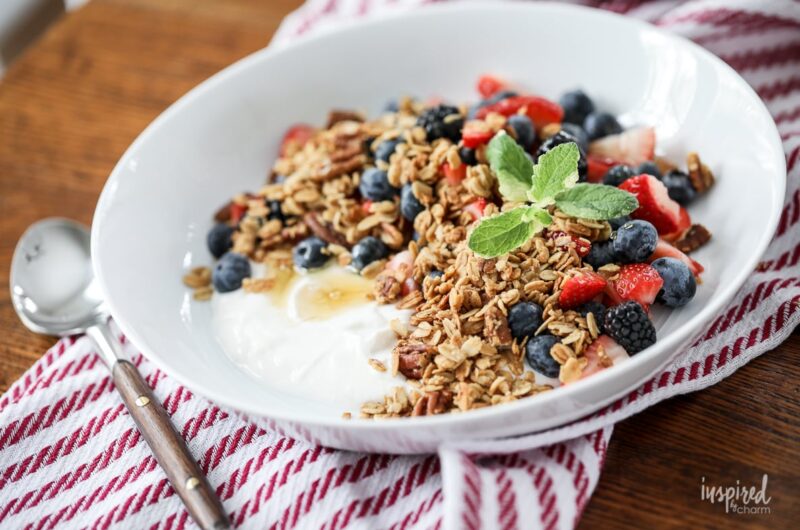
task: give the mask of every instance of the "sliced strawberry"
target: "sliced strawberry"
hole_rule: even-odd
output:
[[[404,296],[421,289],[413,277],[408,277],[403,283],[401,289],[401,295]]]
[[[507,88],[508,84],[504,81],[494,76],[487,74],[480,76],[477,83],[477,90],[483,99],[489,98],[499,91]]]
[[[445,177],[447,184],[454,186],[462,182],[466,177],[467,168],[466,164],[460,164],[457,168],[453,168],[448,162],[444,162],[440,168]]]
[[[591,300],[603,292],[607,284],[605,278],[599,274],[592,272],[588,272],[570,278],[563,283],[561,293],[559,297],[559,304],[562,309],[568,309],[576,307]]]
[[[690,216],[688,212],[685,208],[681,206],[679,214],[678,228],[675,232],[668,234],[664,234],[663,237],[666,241],[675,241],[681,238],[682,235],[690,228],[692,223]]]
[[[390,271],[402,273],[403,277],[406,278],[410,277],[413,267],[413,256],[410,251],[406,250],[394,255],[386,264],[385,269]]]
[[[630,215],[635,218],[645,220],[654,225],[659,234],[669,234],[678,230],[681,225],[680,212],[680,205],[669,197],[667,189],[658,179],[651,175],[644,174],[629,178],[618,187],[631,193],[638,199],[639,207]]]
[[[704,270],[703,266],[663,239],[659,239],[654,252],[649,261],[651,262],[659,258],[666,257],[676,258],[686,264],[695,277],[699,277]]]
[[[608,283],[604,290],[603,303],[608,307],[612,307],[620,304],[624,301],[618,293],[614,287],[613,283]]]
[[[608,171],[612,167],[621,163],[619,161],[609,158],[589,154],[587,157],[587,164],[588,168],[587,173],[587,182],[597,183],[602,182],[603,178]]]
[[[614,288],[621,299],[626,300],[634,300],[647,307],[654,301],[663,284],[663,280],[655,269],[648,264],[640,263],[635,264],[623,265],[620,270],[618,279],[614,283]]]
[[[558,104],[541,97],[533,96],[514,96],[484,107],[479,110],[476,115],[477,119],[482,119],[492,112],[498,113],[504,116],[509,116],[516,114],[522,110],[533,122],[537,129],[551,123],[560,123],[563,118],[563,110]]]
[[[560,231],[550,231],[548,235],[553,240],[556,242],[562,238],[567,237],[575,244],[576,253],[581,257],[585,257],[591,251],[591,243],[589,240]],[[558,247],[562,250],[567,251],[569,247],[568,245],[561,245]]]
[[[470,214],[473,220],[477,220],[483,217],[485,209],[488,203],[485,198],[479,198],[463,207],[463,210]]]
[[[639,127],[614,135],[607,136],[590,143],[589,150],[590,154],[611,158],[626,164],[635,166],[654,158],[655,134],[653,127]]]
[[[580,379],[583,379],[603,370],[608,367],[608,363],[610,360],[612,365],[630,357],[625,349],[610,337],[606,335],[600,335],[584,352],[587,363],[582,372]],[[601,347],[605,356],[608,360],[603,359],[600,354]]]
[[[280,144],[279,153],[282,157],[294,152],[304,146],[313,136],[316,130],[310,125],[301,123],[294,125],[287,130]]]
[[[248,207],[246,205],[242,205],[232,202],[230,206],[230,219],[231,223],[235,225],[239,223],[239,222],[247,211]]]
[[[371,213],[371,209],[373,202],[372,200],[368,199],[364,199],[361,204],[361,208],[364,214],[367,215]]]
[[[462,130],[462,140],[464,146],[473,149],[485,144],[494,136],[494,132],[485,122],[478,120],[473,120],[468,122],[467,122]]]

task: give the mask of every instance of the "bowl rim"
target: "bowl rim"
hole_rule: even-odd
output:
[[[779,133],[765,104],[749,84],[731,67],[715,55],[690,40],[640,20],[584,6],[546,2],[539,3],[493,2],[482,0],[431,5],[421,9],[377,15],[364,20],[353,20],[308,36],[302,36],[293,42],[273,44],[250,54],[229,65],[189,90],[154,119],[137,137],[126,150],[113,169],[99,197],[93,218],[91,243],[93,267],[109,309],[120,329],[148,360],[179,383],[209,400],[249,415],[314,427],[329,427],[354,431],[390,431],[420,427],[433,427],[473,422],[499,414],[512,414],[535,404],[543,406],[558,400],[564,400],[591,387],[602,387],[609,378],[622,378],[652,357],[665,356],[658,365],[662,368],[676,355],[664,353],[683,344],[726,305],[746,281],[766,250],[776,230],[785,198],[786,182],[786,161]],[[586,379],[536,396],[536,400],[523,399],[495,407],[472,410],[465,414],[449,414],[391,419],[380,421],[329,417],[297,411],[291,414],[234,398],[216,389],[196,384],[190,376],[171,368],[168,362],[152,350],[140,334],[123,319],[113,298],[109,296],[98,248],[103,214],[116,189],[121,174],[138,150],[161,125],[207,91],[253,65],[289,51],[336,39],[340,34],[361,28],[403,23],[443,13],[481,10],[534,11],[568,17],[576,12],[627,25],[636,31],[654,32],[675,46],[683,47],[731,75],[756,102],[757,112],[766,115],[772,125],[767,141],[777,147],[774,163],[783,177],[783,185],[775,184],[772,200],[774,206],[764,230],[748,261],[744,262],[732,281],[693,318],[650,347],[610,370],[605,370]],[[635,381],[617,396],[605,395],[605,402],[611,402],[648,380]],[[598,408],[587,407],[587,415]],[[567,420],[554,425],[562,425],[572,420]]]

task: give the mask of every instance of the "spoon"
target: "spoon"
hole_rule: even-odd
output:
[[[19,318],[31,331],[49,335],[66,336],[84,333],[94,341],[101,357],[112,373],[114,383],[135,423],[193,519],[201,528],[219,530],[229,528],[229,522],[223,507],[194,458],[170,422],[169,417],[135,367],[123,352],[108,326],[109,316],[93,273],[90,252],[90,234],[86,227],[70,220],[50,218],[31,225],[17,244],[12,261],[10,278],[12,301]]]

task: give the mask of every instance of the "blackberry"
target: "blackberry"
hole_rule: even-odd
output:
[[[539,147],[536,153],[536,159],[537,159],[559,145],[571,142],[577,144],[580,154],[578,163],[579,181],[586,181],[587,167],[587,161],[585,152],[580,147],[578,139],[571,134],[563,130],[561,130],[544,141]]]
[[[428,142],[441,138],[447,138],[457,144],[461,136],[461,130],[464,124],[464,119],[456,107],[442,104],[434,107],[429,108],[422,112],[418,118],[416,123],[425,130]]]
[[[605,320],[605,331],[631,355],[638,353],[656,342],[656,331],[645,310],[637,301],[627,301],[607,310]]]

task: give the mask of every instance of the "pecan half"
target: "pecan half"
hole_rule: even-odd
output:
[[[422,376],[424,365],[428,363],[422,359],[434,352],[433,348],[424,343],[404,341],[400,341],[395,347],[395,353],[397,353],[399,360],[398,367],[398,371],[410,379],[419,380]]]
[[[427,415],[431,415],[443,413],[448,409],[452,402],[453,394],[450,390],[442,390],[440,391],[426,392],[427,401],[426,406],[426,411]]]
[[[303,216],[303,220],[308,227],[317,237],[330,244],[336,244],[347,248],[351,248],[345,237],[331,228],[328,224],[321,220],[315,212],[308,212]]]
[[[680,250],[681,252],[688,253],[701,247],[711,239],[711,234],[703,225],[697,224],[693,224],[681,237],[681,238],[675,241],[674,246]]]
[[[348,121],[363,122],[365,117],[361,114],[355,111],[340,109],[334,109],[329,112],[326,128],[331,128],[336,124],[343,121]]]
[[[214,221],[221,223],[227,223],[231,218],[231,209],[232,201],[230,201],[224,205],[217,210],[214,215]]]
[[[376,282],[375,291],[377,301],[382,304],[392,303],[398,300],[402,292],[402,283],[392,274],[385,274],[383,273],[377,276]]]
[[[345,160],[337,162],[331,161],[318,168],[311,176],[312,179],[319,180],[328,180],[359,170],[367,161],[366,156],[362,153]]]
[[[511,343],[512,337],[507,318],[498,307],[494,306],[485,313],[484,330],[484,334],[491,342],[494,346],[507,345]]]
[[[714,182],[714,177],[708,166],[702,163],[697,152],[692,152],[687,155],[687,167],[692,186],[698,193],[702,193],[711,187]]]

